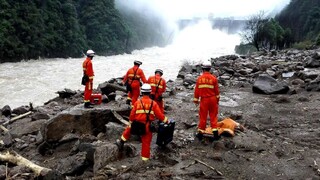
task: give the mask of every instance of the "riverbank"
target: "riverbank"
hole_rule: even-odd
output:
[[[184,65],[179,72],[177,80],[168,82],[168,89],[165,96],[166,106],[166,115],[176,121],[176,127],[173,141],[164,149],[160,148],[153,142],[152,147],[152,160],[147,164],[142,164],[140,160],[140,142],[134,137],[126,144],[124,153],[120,153],[114,143],[116,139],[120,137],[130,110],[125,104],[125,95],[123,87],[118,85],[118,80],[114,79],[100,85],[97,91],[101,91],[113,101],[96,106],[91,110],[83,109],[81,91],[64,90],[60,92],[60,96],[49,101],[42,106],[36,107],[24,107],[11,111],[18,115],[31,111],[32,113],[20,119],[10,122],[14,118],[13,114],[7,117],[2,113],[1,120],[8,132],[1,131],[1,152],[14,151],[37,164],[55,171],[61,178],[78,179],[92,178],[97,179],[229,179],[316,179],[320,177],[319,140],[320,119],[318,105],[320,100],[319,75],[319,50],[307,51],[288,50],[284,51],[240,57],[233,55],[212,58],[211,62],[215,68],[212,72],[219,77],[221,100],[219,107],[219,119],[230,117],[245,127],[244,132],[238,132],[235,137],[223,137],[218,141],[212,142],[199,142],[194,136],[198,119],[198,110],[192,101],[196,77],[202,72],[199,65]],[[4,162],[0,162],[0,177],[19,177],[27,179],[31,179],[36,176],[31,170],[10,163],[8,168]],[[153,138],[155,142],[156,133]]]

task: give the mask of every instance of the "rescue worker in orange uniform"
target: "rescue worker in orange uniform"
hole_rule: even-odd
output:
[[[91,95],[93,90],[93,83],[94,73],[93,69],[92,60],[95,54],[96,53],[92,50],[88,50],[86,54],[87,56],[87,57],[82,64],[83,68],[84,75],[87,75],[89,78],[85,85],[84,96],[84,107],[87,108],[93,108],[92,104],[90,102]]]
[[[126,103],[130,105],[131,101],[133,106],[134,102],[135,103],[140,95],[140,80],[144,83],[148,82],[147,81],[147,79],[145,77],[143,70],[139,68],[142,63],[141,61],[134,61],[134,66],[128,70],[126,74],[123,79],[123,84],[124,84],[128,83],[130,87],[131,91],[128,91],[128,97]]]
[[[157,102],[160,108],[162,113],[164,113],[164,101],[162,97],[162,95],[166,90],[166,83],[165,79],[162,78],[163,72],[161,69],[156,69],[155,71],[155,75],[148,78],[148,84],[150,84],[152,90],[151,91],[150,97]]]
[[[195,89],[194,92],[194,103],[198,105],[200,101],[199,117],[199,121],[198,128],[197,137],[201,140],[203,136],[203,133],[205,133],[207,118],[207,117],[209,113],[210,121],[210,127],[211,125],[213,135],[215,140],[219,139],[217,122],[218,124],[218,105],[220,97],[219,94],[219,88],[218,81],[216,77],[210,73],[211,67],[211,62],[208,61],[202,64],[202,66],[203,74],[197,78]]]
[[[143,84],[142,89],[141,87],[142,98],[135,102],[131,111],[130,116],[129,118],[130,122],[129,126],[125,129],[119,141],[118,139],[116,143],[120,150],[123,149],[123,146],[126,141],[130,138],[131,134],[131,125],[133,121],[137,121],[141,122],[145,124],[145,134],[141,136],[142,147],[141,152],[141,156],[143,161],[146,161],[150,159],[150,147],[152,139],[152,133],[149,127],[150,124],[155,118],[156,117],[161,121],[165,123],[170,123],[168,119],[161,111],[157,103],[151,99],[150,100],[151,86],[148,84]],[[149,120],[147,123],[147,116],[148,112],[149,114]],[[150,114],[149,112],[150,107],[151,107],[151,111]]]

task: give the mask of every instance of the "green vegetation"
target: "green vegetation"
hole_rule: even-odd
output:
[[[278,15],[276,17],[277,20],[282,27],[288,28],[292,30],[293,38],[294,41],[297,42],[308,40],[315,42],[316,39],[319,34],[320,30],[320,0],[291,0],[290,4]]]
[[[235,52],[238,54],[244,55],[246,54],[250,54],[257,51],[255,47],[254,46],[249,44],[245,44],[241,43],[240,45],[236,45],[235,48]]]
[[[80,57],[85,53],[87,49],[92,49],[99,55],[107,55],[123,53],[153,45],[160,45],[163,43],[161,31],[158,21],[135,14],[128,14],[120,13],[115,7],[114,0],[17,0],[0,0],[0,62],[13,61],[19,61],[23,59],[51,58],[60,57],[64,58],[71,57]],[[154,37],[160,37],[160,39],[154,39]]]
[[[309,49],[315,46],[315,45],[320,46],[320,0],[291,0],[290,4],[279,14],[274,18],[266,17],[263,11],[257,14],[250,17],[247,22],[244,31],[242,35],[243,39],[243,43],[236,48],[236,52],[240,54],[247,53],[249,45],[254,46],[258,52],[261,48],[267,50],[276,49],[280,49],[292,47],[300,49]]]
[[[258,14],[251,16],[247,22],[243,32],[242,36],[244,43],[236,48],[236,52],[240,54],[249,50],[252,51],[252,49],[250,46],[254,46],[258,52],[261,48],[266,50],[277,49],[282,49],[291,46],[292,42],[292,37],[290,28],[284,29],[275,19],[271,18],[267,18],[263,12],[259,12]],[[243,46],[247,44],[248,46]]]

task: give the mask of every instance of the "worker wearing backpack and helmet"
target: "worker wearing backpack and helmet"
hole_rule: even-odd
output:
[[[164,102],[162,96],[162,95],[166,90],[166,83],[165,79],[162,78],[163,72],[161,69],[156,69],[155,71],[155,75],[148,78],[148,82],[151,86],[151,93],[150,95],[151,99],[155,100],[158,104],[160,108],[162,113],[164,113]]]
[[[194,92],[194,103],[198,105],[200,101],[199,116],[199,120],[197,137],[201,140],[203,136],[203,133],[205,133],[207,117],[209,113],[210,119],[210,127],[211,125],[213,135],[215,140],[219,139],[217,123],[218,121],[218,105],[220,97],[219,94],[219,88],[218,81],[216,77],[210,73],[211,67],[211,62],[208,61],[202,64],[203,75],[199,76],[196,82],[196,84]]]
[[[134,66],[128,70],[126,74],[123,79],[123,82],[121,82],[127,86],[128,96],[126,103],[130,105],[131,101],[133,106],[134,102],[135,103],[140,95],[140,80],[144,83],[148,82],[147,81],[147,79],[145,77],[143,70],[138,67],[143,63],[140,61],[134,61]]]
[[[150,159],[150,147],[152,139],[152,133],[149,127],[150,123],[157,117],[161,121],[165,123],[169,123],[168,119],[161,111],[157,103],[150,99],[151,87],[149,84],[144,84],[141,88],[142,98],[135,102],[132,109],[129,117],[130,123],[128,127],[124,131],[120,139],[116,143],[121,151],[125,142],[130,138],[131,134],[140,135],[142,144],[141,153],[142,161],[146,161]]]
[[[92,104],[90,102],[91,95],[93,90],[93,83],[94,73],[93,69],[92,60],[95,54],[96,53],[92,50],[88,50],[86,54],[87,57],[86,58],[82,65],[83,67],[83,73],[86,78],[85,82],[82,83],[85,85],[84,96],[84,107],[87,108],[93,108]]]

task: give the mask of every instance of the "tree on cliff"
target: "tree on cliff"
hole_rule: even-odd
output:
[[[262,30],[264,25],[267,21],[267,18],[265,17],[265,13],[262,11],[257,14],[250,17],[245,26],[244,31],[242,34],[242,37],[244,41],[254,46],[258,51],[260,50],[261,36]]]
[[[244,31],[242,34],[242,37],[245,42],[245,43],[253,45],[258,51],[262,48],[265,49],[271,50],[272,49],[281,49],[285,47],[289,47],[291,44],[291,33],[290,29],[288,29],[284,30],[276,20],[272,18],[268,18],[266,17],[264,12],[262,11],[257,14],[250,17],[245,26]]]

